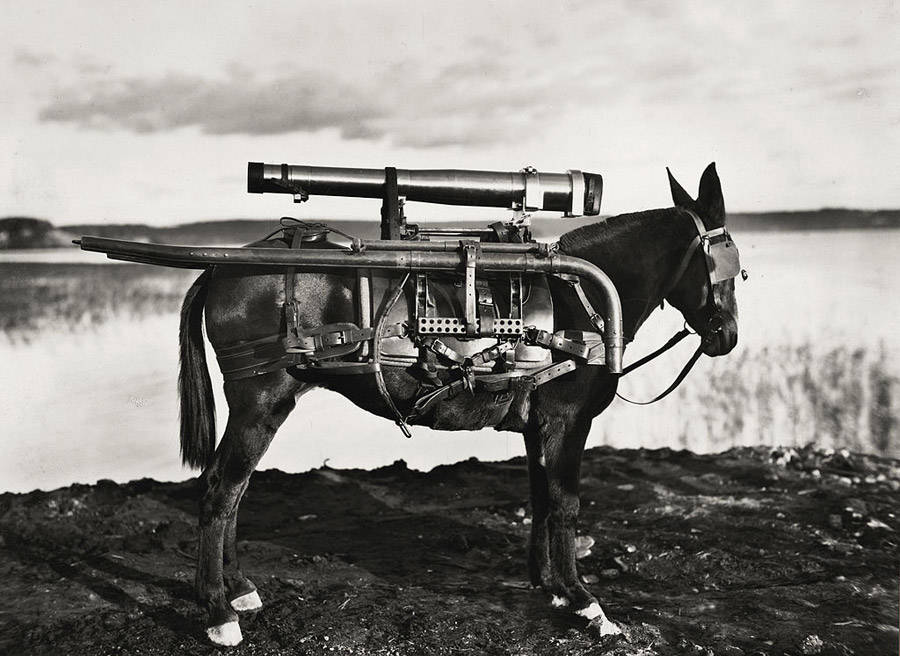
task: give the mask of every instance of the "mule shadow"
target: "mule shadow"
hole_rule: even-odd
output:
[[[131,613],[136,611],[176,633],[202,638],[195,620],[179,613],[168,605],[156,605],[137,599],[112,581],[116,579],[126,579],[148,586],[154,586],[163,590],[170,596],[193,604],[194,596],[192,587],[184,582],[156,575],[109,559],[102,555],[78,551],[56,542],[50,545],[38,543],[5,529],[4,536],[7,551],[24,564],[35,566],[47,565],[61,577],[85,587],[103,599],[124,611]]]

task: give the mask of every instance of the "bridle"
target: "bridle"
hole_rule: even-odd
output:
[[[684,253],[662,296],[663,300],[676,287],[685,274],[698,249],[703,253],[705,268],[709,283],[707,305],[711,305],[715,310],[707,323],[699,345],[670,386],[651,400],[642,402],[629,400],[617,392],[616,396],[630,404],[639,405],[647,405],[657,402],[675,390],[685,378],[703,353],[704,347],[724,328],[727,311],[719,306],[714,293],[714,284],[741,276],[746,280],[748,274],[741,268],[738,249],[727,230],[724,226],[710,230],[706,228],[699,216],[688,208],[679,208],[690,216],[697,231]],[[624,368],[619,378],[649,362],[672,348],[690,334],[697,334],[685,323],[684,328],[678,332],[663,345],[652,353]]]

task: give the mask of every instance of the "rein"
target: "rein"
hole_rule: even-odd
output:
[[[641,402],[629,399],[616,392],[616,396],[622,400],[633,405],[649,405],[666,397],[679,386],[699,359],[703,352],[702,350],[706,339],[703,339],[693,354],[686,363],[679,374],[668,388],[651,400]],[[669,350],[689,335],[695,333],[686,328],[678,332],[665,344],[652,353],[626,367],[621,374],[620,378],[654,359]]]

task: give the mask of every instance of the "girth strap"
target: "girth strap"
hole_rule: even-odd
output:
[[[550,381],[576,369],[578,365],[572,360],[566,360],[540,368],[529,374],[518,376],[509,373],[501,374],[490,374],[474,377],[475,386],[480,387],[488,391],[495,392],[508,390],[511,382],[514,378],[525,383],[525,389],[532,390]],[[438,402],[460,391],[467,389],[472,389],[472,377],[465,377],[442,386],[419,398],[415,403],[407,420],[426,414],[431,407]]]

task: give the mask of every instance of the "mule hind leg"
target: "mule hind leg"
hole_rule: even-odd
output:
[[[227,597],[233,610],[240,612],[256,610],[262,607],[262,601],[254,584],[244,574],[240,565],[236,544],[237,513],[237,508],[226,519],[223,547],[223,580]],[[238,507],[247,487],[246,482],[238,494]]]
[[[234,645],[240,642],[241,634],[236,614],[225,588],[226,572],[230,588],[244,598],[253,586],[240,571],[236,555],[234,523],[236,519],[238,506],[253,471],[267,449],[277,430],[295,406],[296,396],[307,388],[282,371],[267,375],[227,382],[225,388],[229,409],[229,417],[223,438],[216,450],[211,463],[201,475],[202,497],[200,507],[200,533],[196,587],[200,604],[208,613],[207,635],[215,644]]]

